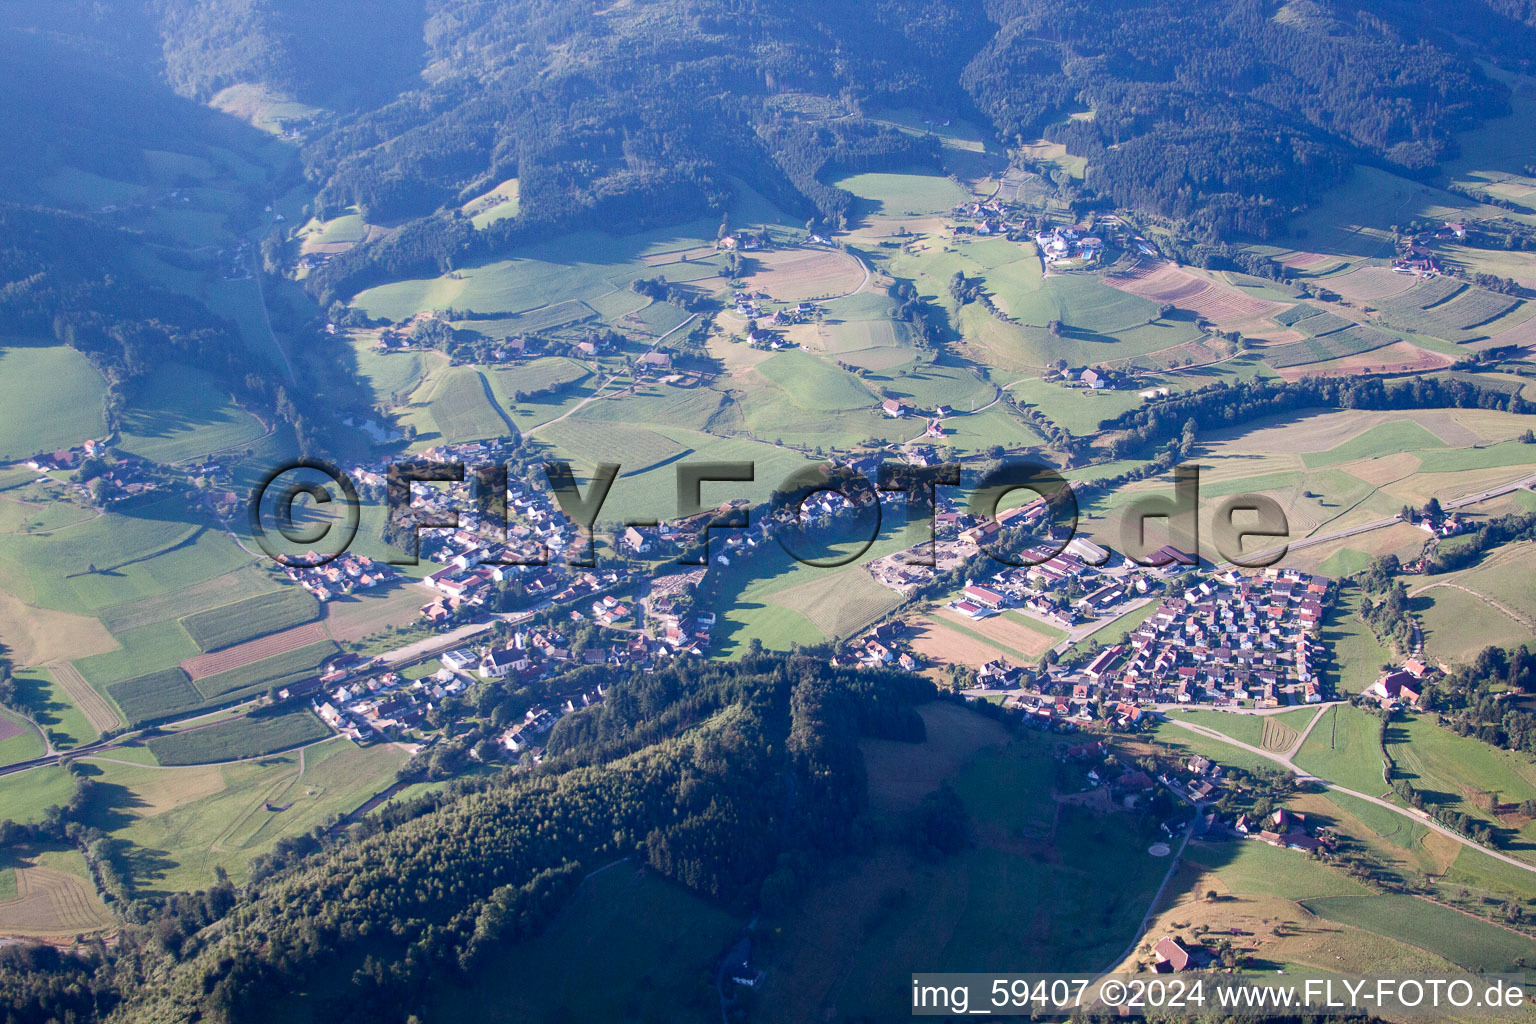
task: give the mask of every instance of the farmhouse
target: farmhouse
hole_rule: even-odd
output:
[[[1384,705],[1400,701],[1407,704],[1416,706],[1422,692],[1422,688],[1417,676],[1405,670],[1394,670],[1384,674],[1368,689],[1367,693]]]
[[[881,410],[886,416],[894,418],[902,418],[906,416],[909,408],[901,401],[894,399],[885,399],[881,404]]]
[[[1173,973],[1185,971],[1192,963],[1192,953],[1176,937],[1164,936],[1157,941],[1153,948],[1156,959],[1155,970],[1159,973]]]

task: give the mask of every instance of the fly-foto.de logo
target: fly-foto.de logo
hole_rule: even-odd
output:
[[[940,506],[960,503],[971,523],[965,538],[994,561],[1013,566],[1038,565],[1057,557],[1079,534],[1079,503],[1071,484],[1050,466],[1027,460],[1008,460],[994,465],[963,486],[960,464],[921,465],[882,462],[873,475],[833,463],[805,465],[779,482],[766,502],[753,506],[743,499],[706,506],[703,487],[757,482],[757,466],[753,462],[687,461],[674,466],[676,518],[667,527],[676,541],[678,565],[708,565],[712,532],[760,528],[799,563],[817,567],[843,566],[864,556],[879,536],[887,505],[899,506],[911,544],[907,563],[932,566]],[[546,461],[534,473],[543,483],[539,519],[561,516],[570,526],[571,542],[551,543],[548,531],[531,531],[513,522],[507,465],[495,462],[472,465],[459,461],[409,460],[389,464],[383,478],[384,538],[401,553],[385,559],[396,566],[417,564],[423,531],[469,531],[483,540],[482,565],[595,565],[594,532],[598,522],[614,523],[623,536],[663,526],[659,519],[628,516],[607,501],[623,466],[602,462],[582,485],[566,461]],[[272,468],[254,486],[248,508],[251,536],[267,555],[284,566],[314,568],[342,556],[358,538],[362,501],[357,484],[344,470],[321,459],[300,459]],[[1198,564],[1201,539],[1200,466],[1187,464],[1174,467],[1172,493],[1141,494],[1117,508],[1118,529],[1111,545],[1096,545],[1101,566],[1118,550],[1136,564],[1155,568]],[[1286,554],[1289,525],[1282,507],[1266,495],[1228,495],[1210,513],[1210,537],[1220,558],[1244,569],[1274,565]],[[450,489],[426,503],[415,485],[448,484]],[[1169,543],[1153,544],[1148,527],[1154,520],[1166,527]],[[1253,539],[1276,543],[1259,551],[1244,543]],[[832,553],[825,550],[832,533],[843,539]]]

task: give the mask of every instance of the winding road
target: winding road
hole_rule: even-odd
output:
[[[1387,800],[1332,783],[1308,772],[1294,764],[1292,760],[1301,744],[1327,711],[1341,702],[1332,702],[1319,708],[1318,712],[1290,749],[1283,753],[1268,751],[1232,738],[1212,728],[1181,720],[1177,716],[1164,715],[1171,724],[1210,739],[1224,743],[1273,762],[1293,773],[1300,782],[1316,784],[1324,788],[1363,800],[1407,818],[1482,854],[1519,869],[1536,874],[1536,865],[1481,845],[1441,825],[1426,815],[1406,809]]]
[[[1401,513],[1390,517],[1305,538],[1259,552],[1243,554],[1245,559],[1251,563],[1261,563],[1264,559],[1281,557],[1287,552],[1353,536],[1390,526],[1402,521]],[[1449,511],[1472,505],[1519,490],[1530,490],[1536,487],[1536,475],[1480,492],[1442,503],[1442,509]],[[1223,561],[1220,566],[1231,566],[1237,563]]]

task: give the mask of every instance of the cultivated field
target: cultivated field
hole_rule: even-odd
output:
[[[336,653],[336,644],[325,636],[322,624],[313,623],[219,653],[235,658],[233,652],[239,651],[241,660],[260,652],[260,660],[242,660],[232,666],[208,674],[192,677],[194,686],[209,701],[238,696],[249,696],[262,689],[296,682],[312,674],[325,659]]]
[[[1355,376],[1365,373],[1408,373],[1432,371],[1452,365],[1452,359],[1446,355],[1418,348],[1406,341],[1399,341],[1369,351],[1319,362],[1293,364],[1281,368],[1279,375],[1289,380],[1295,380],[1305,376]]]
[[[1413,287],[1417,280],[1414,276],[1395,273],[1390,268],[1375,266],[1362,266],[1340,277],[1330,278],[1327,287],[1349,299],[1369,301],[1383,299],[1400,295]]]
[[[1105,276],[1105,283],[1161,304],[1169,303],[1182,310],[1188,310],[1224,329],[1272,316],[1285,307],[1281,303],[1244,294],[1166,263],[1154,264],[1139,260],[1131,269]]]
[[[1282,720],[1279,716],[1266,716],[1264,720],[1261,742],[1263,749],[1279,752],[1285,752],[1295,743],[1299,736],[1298,730]],[[1305,723],[1297,723],[1303,727]]]
[[[318,618],[320,611],[319,603],[311,594],[296,585],[184,617],[179,620],[193,641],[205,652],[217,651],[271,633],[275,633]],[[188,668],[194,679],[199,677],[199,671]]]
[[[777,301],[790,302],[825,299],[845,295],[858,289],[867,275],[858,260],[841,250],[818,248],[768,250],[746,255],[743,260],[743,279],[749,289],[764,291]]]
[[[186,673],[181,668],[169,668],[130,679],[108,686],[108,693],[130,723],[135,725],[193,710],[202,705],[204,698],[192,684]]]
[[[221,762],[253,757],[317,741],[331,735],[330,729],[308,709],[275,713],[256,713],[242,718],[205,727],[192,728],[149,740],[147,746],[163,766],[186,765]]]
[[[52,663],[49,668],[52,677],[70,705],[86,720],[89,729],[98,734],[118,727],[124,723],[118,713],[100,693],[89,685],[72,663],[60,661]],[[65,731],[74,737],[79,744],[94,738],[88,732],[66,727]]]
[[[288,629],[183,661],[180,666],[195,683],[212,676],[238,669],[302,648],[328,641],[323,626],[315,621]]]
[[[932,661],[975,668],[986,662],[1000,658],[1017,664],[1034,663],[1066,635],[1061,630],[1017,612],[1007,612],[977,620],[969,619],[947,608],[942,608],[915,622],[914,648]]]
[[[101,931],[112,926],[115,920],[92,887],[83,857],[76,850],[29,845],[0,850],[0,868],[12,875],[15,896],[0,900],[0,935],[57,939]]]

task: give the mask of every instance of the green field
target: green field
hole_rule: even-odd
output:
[[[73,778],[63,769],[57,766],[46,766],[0,777],[0,821],[9,820],[27,824],[40,822],[44,819],[46,809],[51,806],[64,806],[70,801],[74,788]]]
[[[1268,750],[1283,750],[1307,726],[1319,709],[1305,707],[1276,714],[1257,715],[1205,710],[1179,710],[1170,713],[1179,718],[1220,732],[1243,743]]]
[[[793,351],[774,356],[755,368],[759,379],[747,378],[748,390],[738,402],[745,428],[762,441],[810,445],[851,445],[873,438],[889,440],[908,437],[921,429],[916,420],[905,422],[886,418],[874,408],[882,401],[853,375],[807,352]]]
[[[869,408],[880,401],[851,374],[828,365],[820,359],[806,352],[792,351],[775,355],[757,367],[756,371],[782,390],[789,400],[802,409],[835,412]]]
[[[1491,645],[1512,647],[1532,641],[1530,629],[1473,594],[1450,587],[1437,587],[1410,599],[1410,609],[1420,622],[1426,650],[1436,659],[1451,664],[1469,664],[1483,648]],[[1468,623],[1477,623],[1476,630],[1468,630]]]
[[[518,391],[529,393],[559,390],[587,380],[591,375],[590,371],[574,360],[566,357],[545,357],[494,371],[491,378],[495,392],[507,399]]]
[[[74,446],[87,439],[101,437],[104,432],[102,400],[106,391],[105,382],[84,356],[65,346],[0,338],[0,462],[14,461],[47,451]]]
[[[1278,848],[1263,842],[1227,842],[1218,843],[1192,842],[1185,852],[1188,861],[1216,874],[1232,892],[1301,900],[1322,897],[1364,895],[1370,891],[1364,885],[1296,851]]]
[[[966,191],[949,178],[930,173],[863,173],[836,179],[833,184],[850,192],[862,200],[862,207],[870,213],[882,216],[920,215],[946,212],[968,198]]]
[[[1411,419],[1403,418],[1379,424],[1326,451],[1301,454],[1302,463],[1309,469],[1317,469],[1366,458],[1372,458],[1400,452],[1445,448],[1445,442]]]
[[[930,410],[941,404],[949,405],[957,412],[968,412],[984,407],[998,396],[997,389],[978,378],[974,373],[962,367],[931,364],[921,364],[892,374],[871,374],[870,379],[878,382],[895,397],[907,399],[919,409]]]
[[[601,310],[614,298],[625,298],[626,311],[638,308],[641,303],[628,301],[631,281],[663,275],[673,282],[695,279],[715,280],[716,266],[709,262],[667,264],[663,270],[644,261],[646,255],[712,245],[719,218],[631,235],[615,236],[596,231],[571,233],[520,249],[519,257],[459,269],[449,276],[394,282],[361,292],[353,302],[371,317],[400,321],[426,310],[447,309],[467,310],[486,317],[506,316],[570,301],[584,301]]]
[[[201,651],[214,651],[311,621],[319,617],[320,607],[316,599],[302,588],[292,586],[184,617],[178,621]]]
[[[193,682],[194,687],[208,701],[251,695],[260,690],[275,686],[279,687],[306,678],[327,658],[336,653],[336,645],[329,639],[269,657],[261,661],[203,678]]]
[[[348,212],[327,221],[312,220],[297,232],[300,236],[322,243],[357,243],[362,241],[367,233],[367,225],[355,207],[350,207]]]
[[[1481,971],[1515,971],[1518,965],[1536,954],[1536,941],[1454,911],[1411,896],[1370,895],[1330,897],[1303,901],[1303,906],[1319,917],[1357,927],[1419,946],[1472,970]]]
[[[437,430],[437,435],[429,439],[437,443],[450,443],[515,435],[516,429],[489,396],[489,385],[479,371],[466,367],[451,369],[437,384],[428,403],[430,417]]]
[[[885,522],[875,543],[855,562],[835,568],[812,566],[797,561],[776,544],[719,572],[719,619],[714,631],[714,656],[740,657],[754,637],[768,649],[787,650],[797,644],[814,643],[833,635],[844,635],[876,619],[900,603],[900,595],[872,580],[863,563],[909,546],[899,523]],[[844,556],[858,549],[858,542],[846,541],[804,552],[819,561],[833,554]]]
[[[1367,795],[1378,796],[1387,791],[1380,748],[1382,721],[1374,715],[1348,705],[1338,705],[1327,709],[1293,760],[1297,766],[1326,780]]]
[[[1397,775],[1408,780],[1424,797],[1428,808],[1463,812],[1499,827],[1490,804],[1508,804],[1536,798],[1536,768],[1525,755],[1508,752],[1440,727],[1428,716],[1417,715],[1391,722],[1385,733],[1388,752],[1395,762]],[[1528,856],[1536,829],[1528,825],[1509,846],[1509,851],[1519,856]]]
[[[121,449],[157,462],[178,462],[197,458],[228,448],[249,444],[266,432],[260,421],[234,404],[227,391],[205,373],[174,362],[158,368],[131,398],[123,416]]]
[[[968,453],[972,456],[982,454],[996,444],[1009,449],[1039,445],[1044,441],[1033,427],[1020,419],[1006,407],[1000,405],[976,414],[949,417],[942,421],[942,439],[934,439],[936,444],[946,445],[957,453]]]
[[[502,183],[484,195],[464,205],[465,212],[471,214],[471,221],[477,229],[483,229],[501,220],[516,217],[520,208],[519,179],[513,178]]]
[[[1364,591],[1357,585],[1346,584],[1342,587],[1339,599],[1326,615],[1323,623],[1322,638],[1333,650],[1336,668],[1335,691],[1341,695],[1357,693],[1374,683],[1381,673],[1382,665],[1392,663],[1396,660],[1392,652],[1382,644],[1373,631],[1357,614]]]
[[[201,707],[205,700],[182,669],[173,667],[126,680],[107,687],[108,694],[132,724],[138,724],[187,712]]]
[[[215,867],[224,867],[238,884],[246,879],[249,858],[268,850],[280,837],[300,834],[327,823],[334,815],[348,813],[388,786],[408,755],[388,743],[360,748],[338,738],[311,747],[234,764],[163,768],[119,763],[118,752],[91,761],[103,771],[97,780],[99,796],[87,821],[130,845],[127,859],[135,882],[151,892],[188,891],[212,885]]]
[[[1271,759],[1243,750],[1225,742],[1181,728],[1170,721],[1155,721],[1150,729],[1143,729],[1143,734],[1154,740],[1156,744],[1167,748],[1169,754],[1183,760],[1196,753],[1225,766],[1237,768],[1247,772],[1263,772],[1279,770],[1279,766]]]
[[[168,766],[212,763],[253,757],[314,742],[330,735],[330,729],[308,709],[300,709],[278,713],[255,713],[246,717],[202,728],[191,729],[151,739],[146,744],[160,763]]]
[[[652,429],[639,422],[590,420],[586,415],[591,406],[574,416],[539,432],[536,440],[554,442],[553,455],[573,462],[579,485],[586,486],[585,476],[598,461],[619,460],[625,469],[615,482],[598,520],[606,524],[630,518],[672,518],[678,516],[675,467],[657,462],[688,456],[689,461],[738,461],[754,463],[755,477],[752,482],[704,483],[701,497],[707,508],[734,497],[760,503],[808,458],[803,454],[741,437],[723,438],[700,431],[667,426]]]
[[[371,334],[353,338],[352,347],[357,376],[369,387],[374,405],[387,407],[398,404],[420,385],[427,372],[426,362],[431,359],[443,360],[440,355],[412,351],[396,352],[383,352],[374,348]]]
[[[585,302],[578,300],[568,300],[520,312],[512,316],[452,322],[452,326],[458,330],[472,331],[484,337],[498,340],[513,335],[543,331],[599,317],[598,311]]]
[[[169,619],[113,633],[121,645],[121,649],[82,659],[74,664],[92,685],[99,688],[153,672],[197,655],[199,650],[177,620]]]
[[[8,765],[38,757],[45,753],[45,744],[35,728],[22,717],[7,709],[0,708],[0,733],[6,736],[0,740],[0,766]]]
[[[1532,572],[1536,567],[1536,544],[1526,543],[1502,547],[1484,557],[1477,567],[1455,574],[1454,581],[1496,601],[1516,614],[1531,619],[1536,617],[1536,594],[1531,586]]]
[[[1469,470],[1493,469],[1506,467],[1536,465],[1536,446],[1522,444],[1517,441],[1506,441],[1473,449],[1459,448],[1448,448],[1417,453],[1421,463],[1420,471],[1426,473],[1455,472]]]
[[[1098,432],[1100,422],[1140,406],[1144,402],[1135,391],[1090,391],[1070,388],[1036,378],[1022,381],[1004,381],[1013,385],[1007,389],[1025,408],[1036,408],[1052,422],[1078,437]]]
[[[20,701],[30,716],[51,736],[55,747],[61,749],[76,747],[95,740],[99,734],[45,667],[13,671]]]
[[[224,533],[186,522],[188,511],[180,495],[146,501],[138,499],[117,507],[113,512],[43,534],[26,536],[0,533],[0,578],[5,578],[5,589],[20,599],[39,606],[88,614],[193,588],[253,561],[252,557],[239,549]]]

